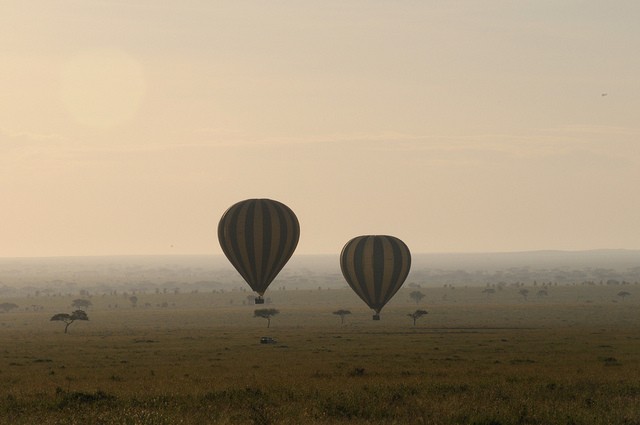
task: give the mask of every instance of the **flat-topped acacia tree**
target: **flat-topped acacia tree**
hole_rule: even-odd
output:
[[[631,295],[629,292],[625,291],[620,291],[617,295],[617,296],[622,298],[623,300],[627,297]]]
[[[71,306],[75,308],[85,308],[85,309],[91,306],[92,304],[93,303],[89,300],[85,299],[75,299],[74,301],[73,299]]]
[[[4,312],[8,312],[11,310],[16,309],[19,307],[18,305],[14,303],[5,302],[0,304],[0,311]]]
[[[412,291],[409,295],[411,299],[415,301],[416,303],[417,306],[420,302],[426,295],[420,291]]]
[[[341,324],[344,324],[344,320],[346,315],[350,315],[351,313],[349,310],[341,309],[338,310],[333,312],[334,315],[336,315],[340,316],[341,320]]]
[[[271,327],[270,326],[270,323],[271,317],[276,315],[280,312],[276,309],[272,308],[267,308],[269,309],[256,309],[254,312],[254,317],[259,317],[267,319],[267,328]]]
[[[77,320],[81,320],[88,321],[89,319],[86,313],[82,310],[76,310],[70,314],[64,313],[59,313],[54,315],[50,320],[53,321],[62,321],[66,323],[64,333],[68,333],[68,328],[70,324]]]
[[[414,312],[407,315],[413,319],[413,325],[416,326],[416,321],[423,316],[428,314],[429,313],[425,310],[419,309]]]

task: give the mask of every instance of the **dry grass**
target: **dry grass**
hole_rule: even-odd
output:
[[[53,313],[68,310],[71,297],[39,299],[45,311],[0,314],[0,423],[27,424],[331,424],[336,423],[373,424],[640,424],[640,317],[636,301],[612,302],[606,288],[590,288],[560,288],[548,299],[523,301],[514,289],[488,297],[475,288],[422,290],[428,295],[421,307],[430,311],[414,328],[406,314],[417,308],[404,291],[383,311],[382,320],[376,323],[349,291],[281,291],[271,294],[281,314],[273,318],[269,331],[264,320],[252,317],[254,306],[241,304],[246,294],[139,295],[140,303],[150,302],[151,308],[131,308],[122,297],[93,297],[88,322],[73,323],[66,336],[60,323],[47,321]],[[331,314],[336,308],[350,308],[353,313],[341,327],[339,317]],[[278,345],[260,345],[258,339],[265,334],[276,338]],[[34,300],[15,300],[21,306]],[[166,300],[169,308],[156,307]],[[122,304],[117,310],[108,305]]]

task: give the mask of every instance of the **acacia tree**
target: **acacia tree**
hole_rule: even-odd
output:
[[[344,324],[344,319],[346,315],[350,315],[352,313],[348,310],[340,309],[341,310],[334,311],[333,314],[336,315],[340,316],[341,320],[341,324]]]
[[[625,291],[621,291],[616,295],[622,298],[623,300],[627,297],[631,295],[629,292]]]
[[[420,291],[412,291],[409,296],[410,296],[410,298],[416,302],[416,305],[420,304],[419,303],[426,295],[424,294]]]
[[[13,309],[15,309],[19,307],[17,304],[6,302],[0,304],[0,311],[7,312]]]
[[[529,290],[525,288],[522,289],[518,291],[520,292],[518,292],[524,299],[526,302],[529,292]]]
[[[411,313],[407,315],[413,319],[413,324],[415,327],[416,323],[417,319],[418,319],[423,316],[428,314],[429,313],[425,310],[423,310],[419,309],[412,313]]]
[[[279,313],[279,310],[273,308],[270,308],[266,309],[256,309],[254,312],[254,317],[259,317],[267,319],[267,328],[271,327],[270,326],[270,322],[271,318]]]
[[[92,304],[90,300],[82,299],[75,299],[74,301],[73,299],[71,306],[78,309],[85,308],[85,309],[91,306]]]
[[[89,319],[86,313],[82,310],[76,310],[70,314],[64,313],[59,313],[54,315],[50,320],[53,321],[62,321],[66,323],[64,333],[67,333],[69,325],[77,320],[83,320],[88,321]]]

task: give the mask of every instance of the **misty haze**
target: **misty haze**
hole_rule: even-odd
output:
[[[81,290],[96,294],[114,291],[141,292],[152,292],[158,289],[213,292],[250,291],[245,282],[222,255],[203,256],[147,256],[0,258],[0,294],[7,296],[33,296],[37,290],[41,293],[71,294]],[[567,286],[604,285],[637,285],[640,280],[640,251],[628,250],[595,250],[591,251],[547,251],[500,253],[432,254],[413,254],[411,270],[404,287],[436,288],[445,285],[459,287],[477,287],[520,284],[530,286],[535,282],[541,285]],[[341,274],[337,255],[295,255],[279,275],[274,285],[292,290],[349,289]]]
[[[0,12],[0,425],[275,425],[381,425],[640,424],[640,119],[640,1],[373,1],[297,1],[2,0]]]

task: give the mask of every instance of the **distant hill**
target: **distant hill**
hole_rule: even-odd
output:
[[[492,253],[447,253],[417,254],[413,255],[414,266],[421,267],[449,269],[475,270],[479,269],[492,270],[507,269],[513,267],[526,267],[542,269],[555,268],[570,269],[575,268],[579,269],[586,268],[608,268],[620,270],[636,267],[640,267],[640,250],[603,250],[569,251],[543,250],[539,251],[514,252]]]

